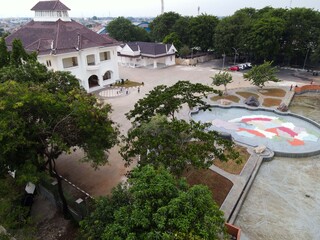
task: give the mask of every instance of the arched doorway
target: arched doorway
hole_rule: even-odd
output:
[[[112,79],[112,71],[106,71],[104,75],[103,76],[103,80],[108,80]]]
[[[99,80],[97,75],[91,75],[88,80],[89,85],[89,89],[90,88],[94,87],[99,86]]]

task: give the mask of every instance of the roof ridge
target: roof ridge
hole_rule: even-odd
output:
[[[55,0],[55,5],[54,3],[53,11],[55,9],[59,1],[60,0]]]

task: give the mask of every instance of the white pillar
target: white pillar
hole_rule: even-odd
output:
[[[157,68],[157,63],[156,59],[154,59],[153,66],[155,68]]]

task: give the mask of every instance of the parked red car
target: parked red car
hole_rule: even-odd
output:
[[[239,66],[233,66],[229,67],[229,70],[234,71],[239,71]]]

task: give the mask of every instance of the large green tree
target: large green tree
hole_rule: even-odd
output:
[[[10,58],[10,64],[16,66],[22,65],[23,61],[27,61],[30,56],[26,52],[20,39],[14,39],[12,42],[12,48]]]
[[[238,49],[238,53],[243,54],[250,55],[251,47],[248,43],[248,35],[252,29],[252,25],[255,19],[256,14],[256,10],[252,8],[245,8],[237,11],[231,16],[221,19],[218,24],[215,30],[214,39],[214,49],[220,54],[226,54],[230,56],[234,54],[233,48]]]
[[[252,28],[248,34],[247,44],[251,46],[251,49],[255,56],[255,60],[259,62],[263,62],[264,60],[268,61],[277,60],[282,43],[285,27],[285,20],[280,17],[271,16],[273,9],[268,11],[269,14],[266,13],[261,17],[254,22]]]
[[[181,16],[183,17],[178,18],[172,28],[172,32],[177,34],[179,39],[183,45],[191,46],[190,31],[190,21],[192,17],[185,16]]]
[[[163,43],[169,44],[173,44],[178,51],[179,51],[182,46],[182,44],[177,33],[173,32],[174,33],[171,33],[164,38]]]
[[[77,88],[71,90],[57,86],[53,92],[44,84],[18,83],[14,81],[6,81],[0,85],[0,104],[1,108],[0,117],[1,121],[0,128],[0,157],[1,169],[8,167],[13,170],[17,170],[17,176],[22,177],[23,169],[30,165],[34,166],[38,172],[42,171],[46,166],[49,170],[50,175],[57,179],[59,194],[63,204],[64,213],[68,214],[67,203],[63,193],[61,179],[55,167],[55,160],[63,153],[69,153],[72,148],[77,147],[82,148],[86,154],[85,160],[89,161],[95,167],[106,163],[108,158],[105,151],[116,144],[118,131],[109,117],[111,109],[110,105],[101,106],[97,104],[95,97],[87,94],[84,90]]]
[[[207,102],[203,98],[207,96],[207,94],[212,93],[217,93],[220,92],[208,86],[199,83],[193,84],[188,81],[179,81],[171,86],[160,85],[156,87],[147,94],[147,96],[139,100],[134,106],[133,110],[126,114],[128,119],[134,119],[134,122],[139,122],[148,121],[154,116],[158,114],[166,116],[170,116],[173,120],[175,117],[177,112],[182,108],[183,104],[187,104],[191,108],[199,106],[204,107],[208,106]]]
[[[282,48],[285,56],[285,64],[303,65],[305,57],[310,58],[307,54],[308,51],[312,52],[316,47],[318,43],[318,38],[320,30],[320,13],[316,10],[304,8],[293,8],[288,11],[285,17],[286,21],[285,32],[283,38],[284,43]]]
[[[214,159],[219,159],[225,161],[238,158],[238,154],[232,151],[233,146],[232,142],[221,137],[217,132],[208,130],[208,124],[204,125],[191,121],[189,123],[183,120],[174,119],[170,121],[164,116],[157,116],[152,118],[150,122],[142,124],[129,130],[127,137],[124,137],[124,144],[121,149],[121,155],[128,165],[139,155],[138,164],[142,166],[149,164],[157,168],[162,166],[169,170],[174,175],[180,176],[186,167],[191,165],[197,168],[207,168],[212,165]]]
[[[253,85],[257,86],[261,88],[266,85],[264,84],[269,81],[278,82],[281,80],[277,78],[275,74],[277,72],[276,67],[272,67],[272,62],[265,61],[263,64],[254,66],[253,67],[252,69],[243,75],[245,79],[246,80],[251,81]]]
[[[213,37],[215,32],[215,29],[218,23],[218,18],[214,16],[210,15],[203,14],[196,17],[191,18],[190,23],[190,35],[192,47],[200,47],[202,51],[206,51],[210,48],[214,47],[213,41]]]
[[[166,12],[158,16],[151,22],[149,26],[150,26],[152,40],[159,42],[162,42],[164,38],[168,35],[173,32],[173,27],[178,19],[181,18],[181,15],[177,13],[173,12]]]
[[[3,67],[8,65],[10,60],[10,56],[8,51],[7,48],[6,43],[4,39],[0,37],[0,70]]]
[[[107,26],[107,31],[109,32],[110,36],[114,38],[119,41],[127,42],[134,41],[149,41],[149,37],[147,31],[134,25],[130,20],[123,17],[119,17],[111,21]]]
[[[95,211],[88,217],[80,223],[82,236],[87,239],[101,239],[105,240],[128,239],[217,239],[225,235],[223,214],[212,200],[211,194],[207,187],[197,185],[189,188],[185,180],[175,178],[162,168],[156,169],[150,166],[135,168],[130,174],[127,184],[120,185],[114,189],[111,196],[107,197],[103,197],[97,200]]]

